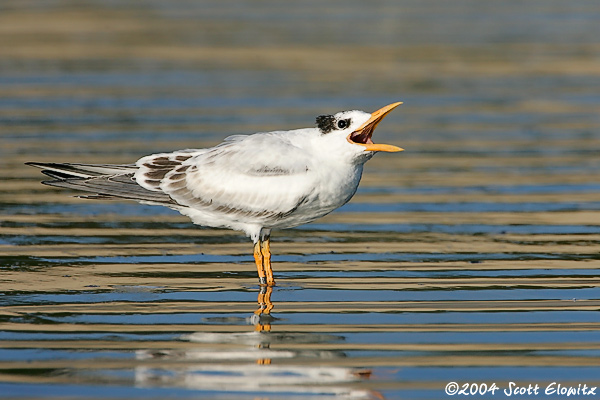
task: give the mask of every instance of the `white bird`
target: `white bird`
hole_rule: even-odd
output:
[[[245,232],[254,242],[254,255],[260,285],[275,285],[271,264],[270,237],[272,229],[290,228],[314,221],[348,202],[356,192],[365,163],[378,151],[395,152],[404,150],[393,145],[373,143],[371,137],[376,126],[390,111],[402,103],[398,101],[369,114],[361,111],[348,111],[316,117],[317,127],[302,129],[231,136],[212,148],[183,150],[146,156],[129,165],[115,165],[64,163],[26,163],[43,169],[43,173],[54,179],[43,184],[95,193],[81,198],[134,200],[144,204],[161,205],[174,209],[187,216],[196,224],[211,227],[228,228]]]

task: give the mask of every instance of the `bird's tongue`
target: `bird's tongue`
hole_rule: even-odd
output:
[[[357,131],[351,134],[350,138],[353,142],[357,143],[366,144],[373,144],[373,142],[371,138],[372,136],[373,131],[373,127],[369,126],[364,129],[359,131]]]

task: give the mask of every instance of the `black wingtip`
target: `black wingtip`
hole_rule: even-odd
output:
[[[63,181],[72,176],[57,171],[43,168],[48,168],[52,166],[52,163],[26,162],[23,164],[30,166],[42,169],[42,173],[47,176],[56,180],[57,181],[43,181],[40,183],[47,185],[52,185],[52,182]]]
[[[30,166],[42,169],[51,168],[58,166],[62,165],[61,164],[53,163],[33,162],[26,162],[23,164]]]
[[[65,180],[70,178],[72,179],[77,178],[79,177],[75,177],[71,174],[65,173],[59,171],[51,170],[42,170],[41,172],[46,175],[54,179],[61,180]]]

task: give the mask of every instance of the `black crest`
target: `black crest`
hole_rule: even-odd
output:
[[[321,115],[316,118],[316,123],[318,127],[321,131],[323,133],[328,133],[335,129],[335,119],[333,115]]]

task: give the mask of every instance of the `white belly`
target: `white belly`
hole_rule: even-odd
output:
[[[313,177],[307,177],[310,181],[309,189],[290,194],[296,199],[289,208],[270,211],[266,209],[255,213],[249,213],[242,210],[216,210],[212,208],[194,208],[176,206],[172,207],[192,219],[195,224],[212,227],[229,228],[246,232],[250,236],[255,235],[263,229],[277,229],[294,227],[311,222],[331,212],[348,202],[355,193],[361,178],[363,164],[355,166],[344,166],[336,168],[322,168]]]
[[[297,226],[311,222],[326,215],[345,204],[352,198],[358,187],[362,173],[362,164],[352,169],[348,169],[341,171],[330,171],[326,173],[318,180],[318,184],[312,192],[307,195],[297,208],[284,217],[276,218],[269,221],[265,221],[263,226],[266,228],[288,228]]]

